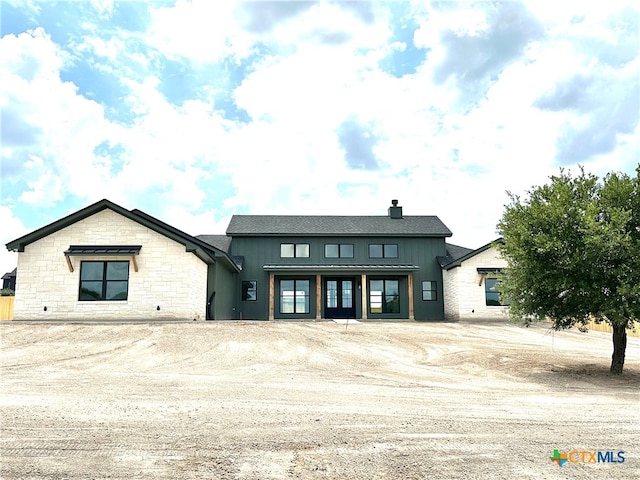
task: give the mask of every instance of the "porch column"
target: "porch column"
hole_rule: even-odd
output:
[[[367,290],[367,275],[362,273],[361,277],[361,281],[362,303],[362,319],[366,321],[368,317],[367,314],[368,309]]]
[[[409,320],[415,320],[414,313],[414,301],[413,278],[413,274],[409,272],[408,277],[408,290],[409,312]]]
[[[269,278],[269,311],[268,316],[269,314],[268,320],[273,321],[274,319],[274,305],[275,301],[274,296],[275,283],[274,278],[274,273],[270,271]]]
[[[321,282],[321,275],[317,274],[316,277],[316,320],[321,320],[322,308],[322,296],[321,291],[322,293]]]

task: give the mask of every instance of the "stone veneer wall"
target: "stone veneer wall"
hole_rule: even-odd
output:
[[[192,253],[187,253],[184,246],[111,210],[107,209],[58,231],[27,246],[18,256],[17,284],[14,311],[14,320],[41,319],[94,319],[98,320],[159,319],[205,319],[207,276],[207,265]],[[78,301],[79,290],[80,264],[81,260],[129,260],[129,288],[127,301]],[[135,272],[130,256],[74,256],[70,257],[75,271],[70,272],[63,252],[71,245],[142,245],[140,254],[136,256],[139,272]]]
[[[445,293],[445,317],[449,319],[461,319],[484,318],[489,319],[508,318],[508,307],[500,306],[487,306],[486,302],[484,281],[480,284],[481,275],[477,272],[477,268],[503,268],[507,267],[507,262],[499,256],[499,252],[494,248],[490,248],[462,262],[462,266],[443,272],[443,277]]]
[[[443,284],[444,302],[445,320],[455,320],[459,319],[458,291],[457,276],[459,268],[455,268],[453,269],[443,271]]]

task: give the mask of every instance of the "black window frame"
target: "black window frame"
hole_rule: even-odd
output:
[[[426,281],[422,281],[422,300],[425,301],[437,301],[437,281],[433,280],[424,280]],[[430,293],[432,297],[433,298],[425,298],[425,293]],[[430,288],[425,288],[425,284],[430,284]]]
[[[500,278],[494,277],[485,277],[484,281],[485,291],[485,305],[489,307],[502,307],[509,306],[508,302],[503,301],[502,296],[498,288],[500,282]],[[491,304],[490,302],[489,295],[497,295],[497,304],[494,299]],[[488,283],[489,280],[493,284],[493,288],[489,288]]]
[[[285,243],[280,243],[280,258],[310,258],[311,254],[310,247],[310,243],[294,243],[289,242]],[[282,251],[282,247],[286,245],[289,246],[293,246],[293,256],[283,256]],[[307,246],[307,255],[298,255],[298,246]]]
[[[399,278],[379,278],[373,277],[368,280],[368,303],[367,307],[371,315],[399,314],[401,313],[400,298],[400,287],[401,283]],[[372,297],[373,291],[371,285],[372,282],[377,282],[382,281],[381,302],[381,312],[374,312],[372,308]],[[396,294],[388,294],[387,282],[396,282]],[[389,310],[387,306],[393,302],[393,300],[390,301],[389,298],[395,299],[395,304],[397,308],[397,311]]]
[[[369,244],[369,258],[373,259],[378,258],[399,258],[399,248],[397,243],[395,244]],[[380,247],[381,252],[381,256],[372,255],[372,247]],[[393,255],[391,252],[392,248],[396,251]]]
[[[241,301],[257,301],[257,280],[243,280],[241,287]],[[253,298],[250,298],[249,293],[253,291]]]
[[[346,243],[342,244],[336,243],[329,243],[324,245],[324,258],[354,258],[355,250],[354,244],[350,244]],[[327,246],[332,246],[337,247],[338,251],[338,256],[327,256]],[[345,247],[351,247],[351,253],[352,254],[348,255],[342,251],[347,249]]]
[[[279,290],[278,294],[279,300],[279,315],[298,315],[309,314],[311,310],[311,281],[307,278],[282,278],[279,282]],[[283,282],[293,282],[293,312],[283,312]],[[298,291],[297,282],[307,282],[307,289],[306,294],[304,297],[305,300],[304,305],[305,311],[297,311],[297,298],[296,294]]]
[[[130,262],[127,260],[82,260],[80,267],[79,282],[78,301],[104,301],[111,302],[128,301],[128,296],[130,269]],[[101,274],[101,278],[97,279],[83,279],[83,275],[84,267],[89,264],[102,264]],[[120,283],[126,282],[125,298],[107,298],[109,284]],[[109,279],[109,264],[127,264],[126,280],[121,278]],[[85,288],[84,297],[83,296],[83,284],[100,283],[100,297],[93,297],[87,292],[92,291],[97,291]]]

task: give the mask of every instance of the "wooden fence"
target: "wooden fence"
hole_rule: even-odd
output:
[[[14,312],[14,296],[0,296],[0,320],[12,320]]]
[[[597,324],[592,320],[585,326],[590,330],[611,333],[613,333],[612,327],[608,324],[603,322],[604,323]],[[634,324],[634,328],[630,329],[627,329],[627,335],[630,336],[640,337],[640,322],[635,321]]]

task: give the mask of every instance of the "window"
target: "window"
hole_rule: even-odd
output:
[[[242,301],[257,301],[257,281],[242,281]]]
[[[309,313],[309,300],[310,284],[309,280],[280,280],[280,313],[287,314],[296,314]]]
[[[422,281],[422,301],[433,301],[437,300],[437,292],[436,281]]]
[[[329,309],[334,309],[338,308],[349,309],[353,308],[353,281],[346,279],[339,279],[334,280],[326,280],[326,299],[325,306]]]
[[[399,281],[396,279],[383,280],[370,280],[369,285],[369,305],[371,314],[380,313],[400,313],[399,294]]]
[[[496,278],[485,278],[485,288],[486,306],[507,306],[509,303],[502,303],[500,298],[499,285],[500,280]]]
[[[281,244],[281,258],[309,258],[310,252],[309,244],[298,244],[288,243],[286,244]]]
[[[129,261],[81,261],[79,301],[110,301],[127,300],[128,292]]]
[[[369,258],[398,258],[398,244],[369,244]]]
[[[325,258],[354,258],[354,244],[325,244]]]

